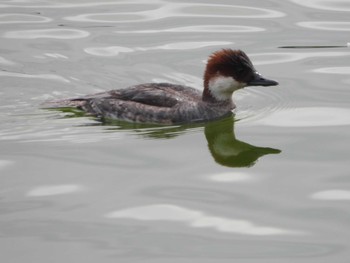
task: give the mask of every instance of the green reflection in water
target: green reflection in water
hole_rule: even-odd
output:
[[[208,147],[215,161],[220,164],[224,166],[233,167],[249,167],[255,164],[256,161],[261,157],[268,154],[277,154],[282,151],[277,149],[266,147],[258,147],[236,139],[234,131],[234,120],[233,115],[229,117],[218,121],[207,123],[205,126],[205,135],[208,143]]]
[[[106,131],[110,132],[121,131],[130,131],[144,138],[161,139],[171,139],[189,131],[198,130],[203,130],[208,143],[208,148],[213,158],[218,164],[229,167],[248,167],[253,166],[260,157],[269,154],[279,154],[282,150],[266,147],[258,147],[236,139],[234,131],[234,126],[235,122],[233,113],[231,115],[221,119],[209,122],[179,125],[174,125],[170,126],[153,124],[133,123],[117,120],[105,120],[91,125],[101,125],[106,127]],[[58,110],[68,114],[64,117],[67,118],[86,116],[85,112],[79,110],[68,108],[62,108]]]

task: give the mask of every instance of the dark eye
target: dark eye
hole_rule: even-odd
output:
[[[247,68],[243,67],[240,67],[237,69],[237,73],[242,76],[243,75],[245,75],[248,71],[247,72]]]

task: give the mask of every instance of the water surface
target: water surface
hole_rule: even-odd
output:
[[[348,165],[350,124],[349,16],[350,4],[346,0],[234,1],[167,1],[163,0],[139,1],[80,1],[72,3],[59,1],[8,1],[0,1],[0,171],[1,189],[0,250],[2,259],[8,262],[191,262],[347,262],[349,257],[350,181]],[[45,101],[120,88],[146,82],[169,82],[202,88],[202,76],[207,55],[220,48],[241,48],[249,55],[259,71],[265,76],[279,81],[280,86],[247,88],[233,94],[237,107],[235,115],[216,122],[192,125],[163,127],[127,124],[123,122],[102,124],[94,119],[70,113],[44,110],[40,107]]]

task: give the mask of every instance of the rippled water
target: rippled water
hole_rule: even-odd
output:
[[[350,207],[349,151],[350,113],[350,74],[349,23],[350,1],[346,0],[186,1],[142,0],[97,2],[84,0],[71,3],[59,1],[0,1],[0,176],[1,184],[0,253],[3,262],[302,262],[347,262],[350,257],[349,237]],[[96,120],[70,113],[43,110],[40,105],[47,100],[70,97],[152,81],[185,84],[201,89],[205,60],[210,53],[221,48],[241,48],[249,55],[259,71],[265,76],[279,81],[280,86],[247,88],[234,94],[237,109],[234,116],[213,123],[167,127],[137,125],[118,122],[103,125]]]

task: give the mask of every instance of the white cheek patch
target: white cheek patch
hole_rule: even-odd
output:
[[[246,83],[239,82],[232,77],[219,76],[214,78],[213,78],[209,81],[208,86],[211,93],[217,100],[226,100],[231,98],[233,92],[246,86]]]

